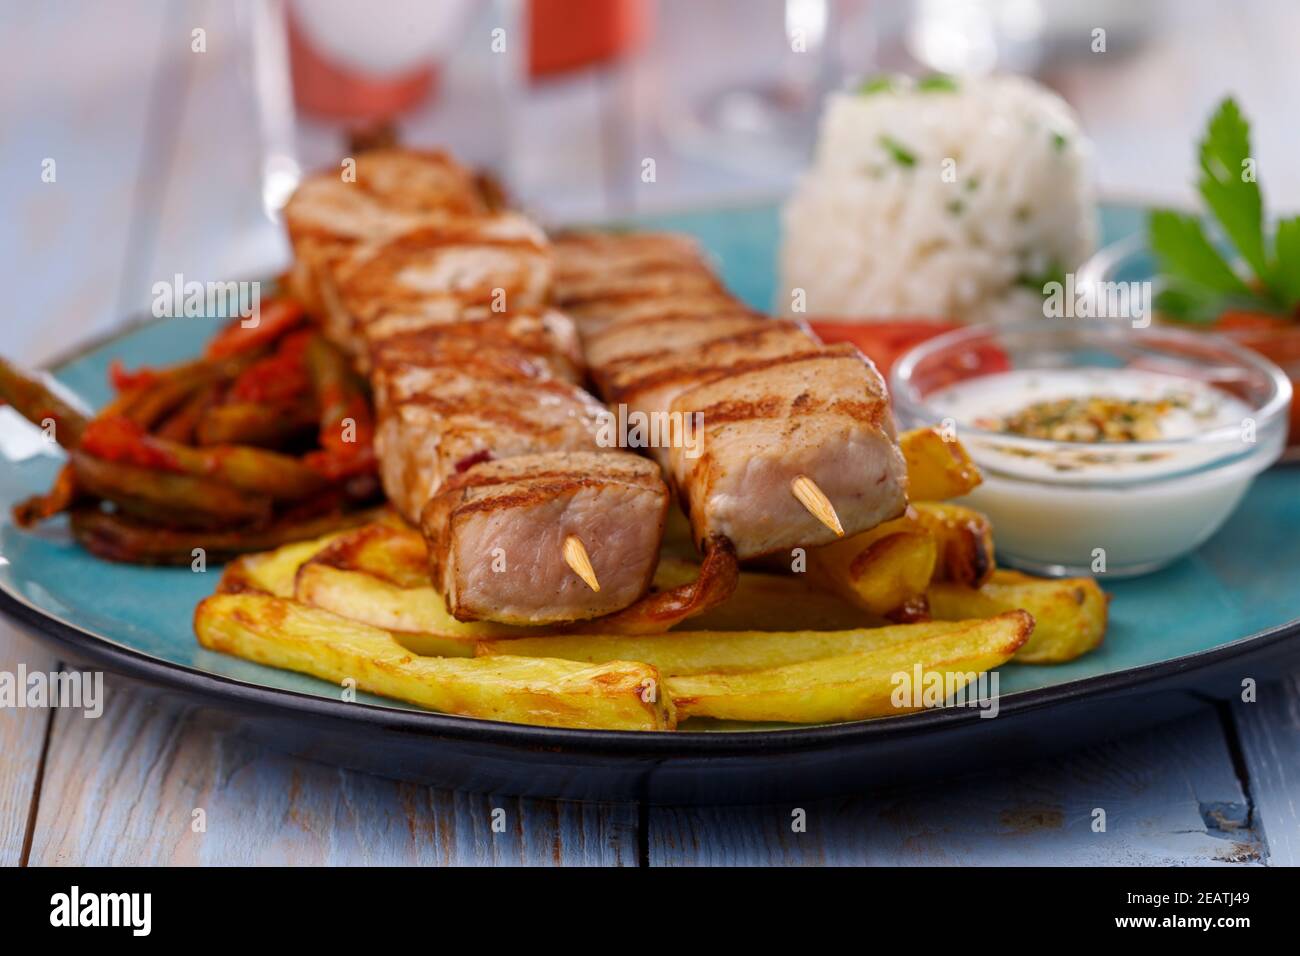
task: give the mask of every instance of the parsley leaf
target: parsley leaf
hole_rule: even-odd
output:
[[[904,167],[913,167],[916,163],[916,156],[905,147],[889,136],[881,135],[878,139],[880,145],[888,152],[895,162]]]
[[[1155,210],[1150,214],[1149,225],[1150,243],[1164,273],[1179,280],[1178,284],[1208,292],[1249,297],[1251,293],[1244,283],[1209,241],[1198,217],[1169,210]]]
[[[1250,154],[1249,125],[1230,96],[1224,100],[1210,120],[1199,150],[1201,176],[1198,185],[1201,195],[1238,252],[1260,279],[1266,281],[1270,274],[1263,232],[1262,198],[1259,186],[1253,176],[1246,178],[1246,167],[1254,164]]]
[[[1293,309],[1300,305],[1300,216],[1280,221],[1277,226],[1275,238],[1275,258],[1272,285],[1282,305],[1289,309]]]
[[[1216,294],[1208,294],[1206,290],[1200,287],[1181,286],[1176,283],[1170,283],[1156,293],[1153,303],[1154,310],[1161,315],[1182,322],[1207,325],[1213,324],[1222,313],[1225,300]]]
[[[895,82],[893,77],[886,74],[867,79],[860,84],[855,92],[861,95],[868,95],[883,92],[893,92],[895,88]]]
[[[1046,286],[1050,283],[1055,282],[1065,286],[1065,270],[1057,260],[1051,260],[1044,269],[1036,273],[1022,273],[1015,278],[1013,285],[1035,292],[1047,297]]]
[[[958,88],[956,80],[951,76],[944,74],[932,74],[918,80],[915,85],[915,89],[919,92],[956,92]]]

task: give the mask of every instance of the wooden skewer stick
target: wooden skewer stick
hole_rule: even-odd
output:
[[[831,502],[813,480],[807,476],[801,474],[794,478],[791,484],[792,493],[807,510],[811,514],[838,537],[843,537],[845,532]]]
[[[571,534],[566,536],[563,543],[563,555],[566,562],[573,571],[595,592],[600,592],[600,584],[597,577],[584,544],[578,536]]]

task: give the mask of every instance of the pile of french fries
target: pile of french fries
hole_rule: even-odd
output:
[[[521,723],[594,729],[667,730],[690,718],[761,722],[820,723],[886,716],[919,709],[916,700],[898,700],[899,674],[938,676],[951,693],[1007,662],[1046,663],[1069,661],[1097,647],[1106,632],[1107,598],[1092,579],[1044,580],[996,568],[988,519],[948,500],[969,492],[981,479],[962,447],[935,430],[921,429],[901,436],[913,504],[905,515],[872,531],[793,558],[795,573],[745,569],[732,598],[664,635],[600,634],[589,626],[532,628],[455,620],[429,582],[423,538],[394,516],[244,558],[227,566],[217,593],[196,608],[195,629],[202,646],[447,713]],[[690,581],[699,570],[678,542],[668,541],[654,584],[662,590]]]

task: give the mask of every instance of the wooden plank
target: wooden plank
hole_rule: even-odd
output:
[[[1291,675],[1283,681],[1259,685],[1254,703],[1234,702],[1232,712],[1239,735],[1240,745],[1253,805],[1255,825],[1268,848],[1267,864],[1279,866],[1300,866],[1300,675]]]
[[[637,861],[637,809],[631,806],[588,806],[441,791],[297,760],[245,741],[216,722],[149,691],[124,687],[108,678],[104,716],[92,721],[70,712],[60,714],[49,747],[43,793],[31,848],[31,865],[635,865]],[[504,833],[492,830],[495,810],[503,811]],[[201,809],[206,832],[193,829]]]
[[[0,866],[12,866],[22,863],[33,801],[37,793],[45,740],[54,712],[49,709],[16,707],[0,709]],[[0,673],[17,676],[20,665],[29,673],[49,672],[58,666],[53,655],[5,622],[0,622]]]
[[[822,801],[806,805],[806,832],[792,832],[792,807],[650,810],[648,840],[651,865],[802,865],[806,864],[933,865],[1144,865],[1258,863],[1263,852],[1257,836],[1246,825],[1250,808],[1234,771],[1224,731],[1215,711],[1209,707],[1202,715],[1140,735],[1013,771],[991,772],[962,781],[912,788],[866,797]],[[1092,832],[1094,808],[1106,811],[1106,832]]]

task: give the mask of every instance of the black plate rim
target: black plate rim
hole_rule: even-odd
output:
[[[0,584],[0,614],[112,671],[222,703],[331,720],[362,720],[381,730],[454,739],[470,744],[500,744],[540,749],[558,747],[573,753],[627,757],[671,758],[769,755],[923,734],[966,721],[981,720],[979,709],[966,707],[940,708],[892,717],[779,730],[731,731],[632,731],[576,729],[520,724],[338,700],[239,680],[155,657],[60,619]],[[1080,697],[1132,689],[1177,674],[1206,670],[1245,653],[1276,646],[1300,635],[1300,617],[1283,624],[1194,653],[1048,687],[1014,693],[999,699],[999,714],[1016,714],[1056,706]],[[44,369],[55,374],[63,367],[142,328],[170,320],[143,313],[75,345],[43,364]]]

